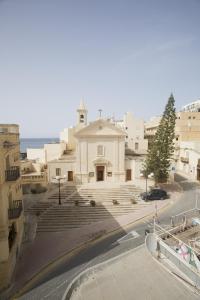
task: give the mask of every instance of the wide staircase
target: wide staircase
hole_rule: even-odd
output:
[[[78,187],[75,185],[65,185],[61,187],[60,195],[61,199],[62,200],[60,201],[65,200],[74,193],[77,192]],[[58,189],[57,191],[53,193],[53,194],[48,197],[48,200],[53,201],[56,203],[58,203],[59,195]]]
[[[79,228],[85,225],[91,224],[95,222],[111,219],[124,215],[126,215],[140,209],[141,205],[149,205],[141,201],[136,204],[137,199],[141,190],[133,186],[125,185],[121,186],[109,188],[98,188],[82,187],[77,191],[74,190],[67,198],[63,192],[62,205],[55,204],[44,212],[39,219],[37,228],[37,232],[52,232],[68,230],[75,228]],[[90,204],[90,200],[94,200],[96,205],[93,208]]]
[[[38,216],[42,215],[46,210],[53,206],[53,203],[49,202],[37,202],[31,206],[27,208],[25,208],[25,214],[32,214]]]

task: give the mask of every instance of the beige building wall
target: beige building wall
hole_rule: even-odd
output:
[[[127,147],[135,152],[146,153],[146,152],[148,148],[148,140],[144,139],[144,121],[139,119],[136,119],[131,112],[127,112],[124,116],[124,117],[123,121],[118,121],[117,124],[119,126],[126,132],[126,138],[125,142]]]
[[[200,112],[177,112],[176,115],[176,122],[175,129],[176,141],[200,141]],[[145,136],[154,136],[160,123],[161,117],[155,117],[151,119],[150,120],[150,121],[145,123]]]
[[[48,182],[47,171],[47,165],[33,160],[26,160],[28,159],[21,161],[21,182],[22,186],[23,194],[30,193],[31,193],[31,190],[36,190],[37,192],[44,191],[47,186]]]
[[[155,116],[157,117],[153,117],[148,121],[144,123],[144,127],[145,137],[147,137],[147,138],[155,135],[156,132],[158,127],[161,120],[161,116]]]
[[[75,134],[76,128],[74,127],[70,127],[72,128],[65,128],[60,134],[60,142],[65,142],[63,143],[67,144],[67,150],[75,150],[76,145],[76,141],[74,137],[74,132]]]
[[[200,141],[198,142],[181,142],[180,144],[179,155],[178,159],[176,163],[176,170],[184,174],[184,175],[192,180],[199,180],[200,182]]]
[[[179,112],[178,114],[177,112],[177,117],[176,121],[175,132],[176,136],[180,142],[183,141],[200,141],[200,112]]]
[[[126,171],[129,170],[131,170],[131,180],[139,179],[140,177],[140,175],[143,169],[144,158],[140,157],[130,158],[127,157],[125,161],[125,167]]]
[[[48,163],[48,181],[51,182],[56,182],[55,179],[56,175],[57,176],[65,177],[64,181],[66,182],[71,181],[71,178],[69,178],[68,173],[68,172],[72,172],[72,176],[71,174],[73,180],[72,181],[74,181],[75,167],[75,160],[71,159],[73,160],[67,159],[68,160],[62,159],[60,160],[55,160]]]
[[[189,178],[193,180],[200,180],[200,174],[198,174],[200,167],[198,164],[200,157],[200,112],[196,111],[182,111],[176,113],[175,138],[174,142],[175,146],[174,157],[175,164],[175,168],[176,172],[180,172],[184,174]],[[155,118],[145,124],[145,133],[147,137],[154,136],[156,131],[159,124],[159,118]]]
[[[12,273],[16,262],[16,258],[19,252],[22,240],[23,232],[23,212],[22,193],[20,171],[20,161],[19,138],[19,126],[12,124],[0,124],[0,200],[1,204],[0,215],[0,289],[1,289],[9,285]]]

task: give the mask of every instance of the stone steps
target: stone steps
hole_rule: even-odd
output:
[[[54,206],[50,207],[40,216],[37,228],[37,232],[54,232],[58,231],[69,230],[100,221],[106,220],[129,214],[138,210],[140,207],[149,204],[143,204],[138,205],[130,203],[132,198],[138,199],[138,196],[141,190],[133,186],[129,186],[125,186],[110,188],[85,188],[81,187],[78,191],[74,188],[67,192],[62,189],[61,195],[62,205],[55,204]],[[49,198],[50,199],[58,201],[59,195],[56,193]],[[91,208],[90,204],[90,200],[95,200],[96,206]],[[117,200],[119,204],[117,205],[113,205],[113,200]],[[78,201],[79,206],[75,206],[75,201]]]
[[[66,185],[62,187],[60,193],[61,199],[65,199],[67,198],[75,192],[77,191],[77,187],[72,185],[73,186],[66,186]],[[59,193],[58,191],[56,192],[47,198],[50,200],[57,199],[59,199]]]
[[[48,217],[44,218],[40,221],[40,223],[44,221],[51,220],[53,221],[51,222],[57,222],[59,219],[59,223],[62,220],[66,220],[66,221],[70,220],[75,221],[86,220],[90,218],[91,219],[101,218],[105,216],[111,217],[112,216],[119,216],[129,214],[129,212],[120,212],[112,214],[108,213],[104,213],[92,215],[87,214],[87,219],[85,215],[80,216],[76,215],[66,216],[60,216],[56,215],[56,218],[53,216],[48,215]]]
[[[52,203],[48,202],[39,202],[33,205],[33,206],[26,209],[25,210],[25,214],[27,213],[31,214],[35,214],[37,213],[42,214],[48,209],[50,208],[55,204],[51,202]]]

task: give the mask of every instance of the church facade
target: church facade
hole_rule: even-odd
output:
[[[93,122],[87,126],[75,133],[75,137],[77,141],[76,152],[75,177],[78,182],[85,182],[106,181],[110,182],[123,181],[125,180],[125,132],[108,121],[101,119]]]
[[[148,147],[147,142],[144,138],[144,126],[141,120],[137,122],[129,112],[124,120],[116,121],[112,119],[104,119],[100,115],[98,119],[88,124],[87,117],[87,110],[82,100],[77,111],[77,124],[73,127],[64,129],[60,134],[60,143],[56,145],[55,144],[45,145],[41,156],[43,160],[42,162],[47,164],[48,178],[49,182],[54,182],[56,176],[60,176],[66,179],[66,181],[72,181],[78,184],[99,182],[103,181],[108,182],[123,182],[127,180],[134,180],[135,177],[139,177],[144,157]],[[38,149],[29,149],[29,155],[28,159],[34,159],[34,153],[37,153],[38,159]],[[44,161],[45,156],[48,160]]]

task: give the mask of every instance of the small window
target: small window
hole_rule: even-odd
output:
[[[103,145],[98,145],[97,148],[97,156],[103,156],[104,154],[104,149]]]
[[[195,116],[193,116],[193,119],[195,119]]]
[[[135,143],[135,150],[138,150],[139,146],[139,144],[137,143]]]
[[[178,141],[178,139],[180,138],[176,137],[176,141]]]
[[[61,174],[61,169],[60,168],[56,168],[56,176],[60,176]]]
[[[84,115],[82,113],[80,116],[80,123],[84,123]]]
[[[191,116],[189,116],[188,119],[191,119]]]

